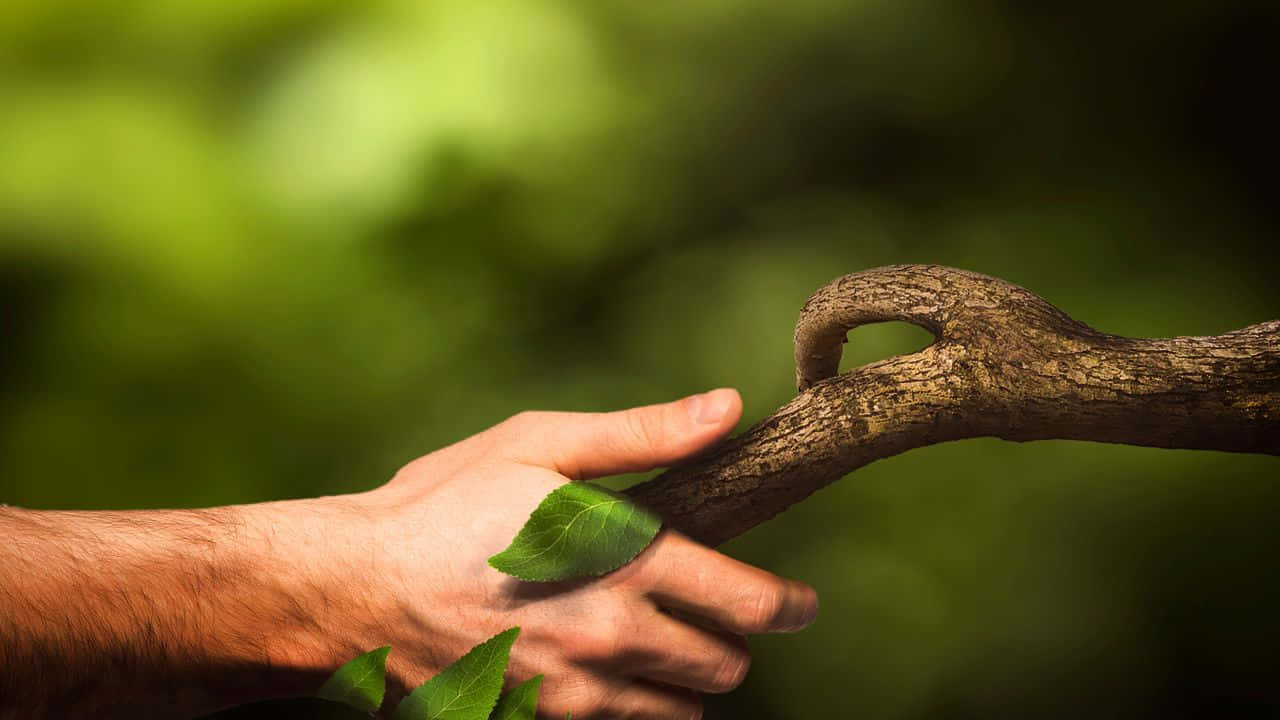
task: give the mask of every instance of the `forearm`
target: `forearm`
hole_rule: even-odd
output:
[[[0,717],[73,715],[190,717],[233,703],[312,690],[340,650],[317,629],[325,620],[317,615],[331,605],[322,584],[294,548],[324,541],[324,501],[307,501],[311,505],[282,503],[197,510],[105,512],[28,511],[0,506]]]

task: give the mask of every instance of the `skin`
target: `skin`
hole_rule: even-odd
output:
[[[31,511],[0,507],[0,717],[66,715],[186,717],[253,700],[311,693],[341,662],[372,647],[391,644],[388,706],[478,643],[511,625],[522,627],[506,678],[508,686],[545,673],[539,708],[544,717],[664,719],[701,718],[700,692],[727,692],[742,683],[750,663],[745,635],[799,630],[815,620],[818,604],[814,589],[737,561],[667,529],[634,562],[598,579],[549,584],[523,584],[488,567],[486,558],[505,547],[543,496],[565,481],[645,470],[685,459],[725,436],[740,418],[741,403],[736,391],[723,389],[674,402],[611,413],[525,413],[406,465],[383,487],[353,495],[185,511],[79,512]]]

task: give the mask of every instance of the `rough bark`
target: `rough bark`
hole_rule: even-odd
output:
[[[1016,441],[1062,438],[1169,448],[1192,448],[1280,455],[1280,320],[1212,337],[1133,339],[1102,333],[1080,323],[1030,291],[995,278],[946,267],[905,265],[879,268],[842,277],[819,289],[803,307],[795,333],[799,395],[772,415],[701,456],[627,491],[634,499],[660,513],[669,524],[712,546],[741,534],[864,464],[915,448],[955,439],[990,436]],[[862,324],[897,320],[930,329],[937,340],[921,351],[880,361],[836,375],[847,331]]]

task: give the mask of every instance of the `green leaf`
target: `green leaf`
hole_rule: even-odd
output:
[[[385,663],[391,646],[385,646],[359,656],[340,667],[324,684],[317,693],[318,698],[345,704],[372,715],[381,705],[385,693],[386,677]]]
[[[520,631],[518,626],[507,630],[482,643],[412,692],[397,708],[392,720],[487,720],[500,694],[511,647]]]
[[[489,564],[500,571],[526,581],[552,581],[604,574],[628,563],[650,544],[661,526],[660,518],[634,504],[623,495],[590,483],[572,482],[555,489],[539,505],[508,547],[489,559]]]
[[[544,676],[540,674],[519,685],[501,696],[489,720],[535,720],[538,696],[538,692]]]

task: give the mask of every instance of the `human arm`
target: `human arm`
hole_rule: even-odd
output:
[[[323,591],[310,564],[323,560],[297,550],[308,545],[336,559],[338,537],[324,534],[330,518],[346,518],[357,505],[341,497],[192,510],[105,511],[36,511],[0,506],[0,717],[187,717],[219,707],[262,697],[305,694],[324,679],[318,664],[297,661],[309,646],[320,658],[332,641],[313,626],[315,603],[340,599]]]
[[[528,413],[408,464],[390,483],[364,494],[203,510],[73,514],[0,509],[0,715],[64,714],[189,716],[246,700],[310,693],[343,659],[384,643],[396,647],[389,670],[392,695],[402,694],[496,631],[518,624],[524,629],[512,655],[509,683],[545,672],[541,709],[550,716],[682,718],[700,713],[696,691],[726,691],[740,683],[750,662],[742,634],[799,628],[811,621],[818,607],[812,589],[738,562],[667,530],[631,564],[602,578],[545,585],[527,585],[493,571],[484,560],[507,543],[542,497],[564,481],[664,466],[698,451],[728,433],[741,412],[736,392],[718,391],[693,399],[610,414]]]

